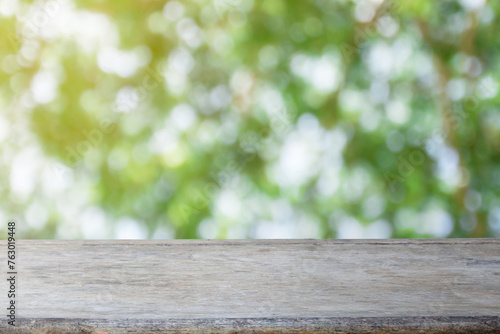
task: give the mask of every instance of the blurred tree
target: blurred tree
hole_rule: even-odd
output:
[[[312,237],[316,238],[413,237],[480,237],[500,235],[500,122],[498,85],[499,3],[465,0],[391,2],[380,0],[338,1],[319,0],[297,1],[209,0],[177,1],[82,1],[56,0],[28,2],[3,0],[0,5],[1,25],[0,50],[0,131],[2,172],[0,218],[26,221],[20,233],[29,238],[179,238]]]

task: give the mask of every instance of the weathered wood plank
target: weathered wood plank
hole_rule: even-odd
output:
[[[16,299],[18,321],[16,331],[26,333],[104,333],[213,332],[278,333],[282,332],[347,333],[500,333],[500,240],[496,239],[444,240],[264,240],[72,241],[19,241],[17,245],[18,295]],[[2,279],[1,287],[6,308],[7,281]],[[4,320],[0,326],[1,332],[13,331]],[[3,240],[2,260],[5,264],[6,244]]]

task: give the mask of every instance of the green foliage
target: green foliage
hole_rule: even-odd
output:
[[[20,3],[0,20],[0,103],[6,136],[0,136],[2,157],[1,214],[27,222],[23,236],[36,238],[121,237],[231,238],[254,237],[478,237],[500,235],[500,116],[498,108],[500,5],[492,2],[471,8],[471,1],[359,1],[355,2],[318,0],[296,1],[213,0],[171,1],[56,1]]]

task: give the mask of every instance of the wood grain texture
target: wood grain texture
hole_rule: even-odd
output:
[[[185,240],[103,241],[19,241],[17,245],[18,295],[16,301],[19,326],[14,330],[3,320],[0,326],[0,332],[39,333],[280,333],[500,333],[500,239],[449,239],[443,240]],[[7,307],[7,281],[2,279],[3,306]],[[2,263],[6,263],[6,242],[2,241]]]

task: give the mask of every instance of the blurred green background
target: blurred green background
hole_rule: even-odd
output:
[[[441,1],[413,0],[394,2],[379,0],[336,1],[322,0],[293,1],[211,0],[174,1],[138,0],[34,1],[0,0],[0,195],[0,221],[5,236],[8,219],[18,220],[17,236],[24,238],[380,238],[500,237],[500,115],[499,111],[500,43],[500,2],[480,0]]]

